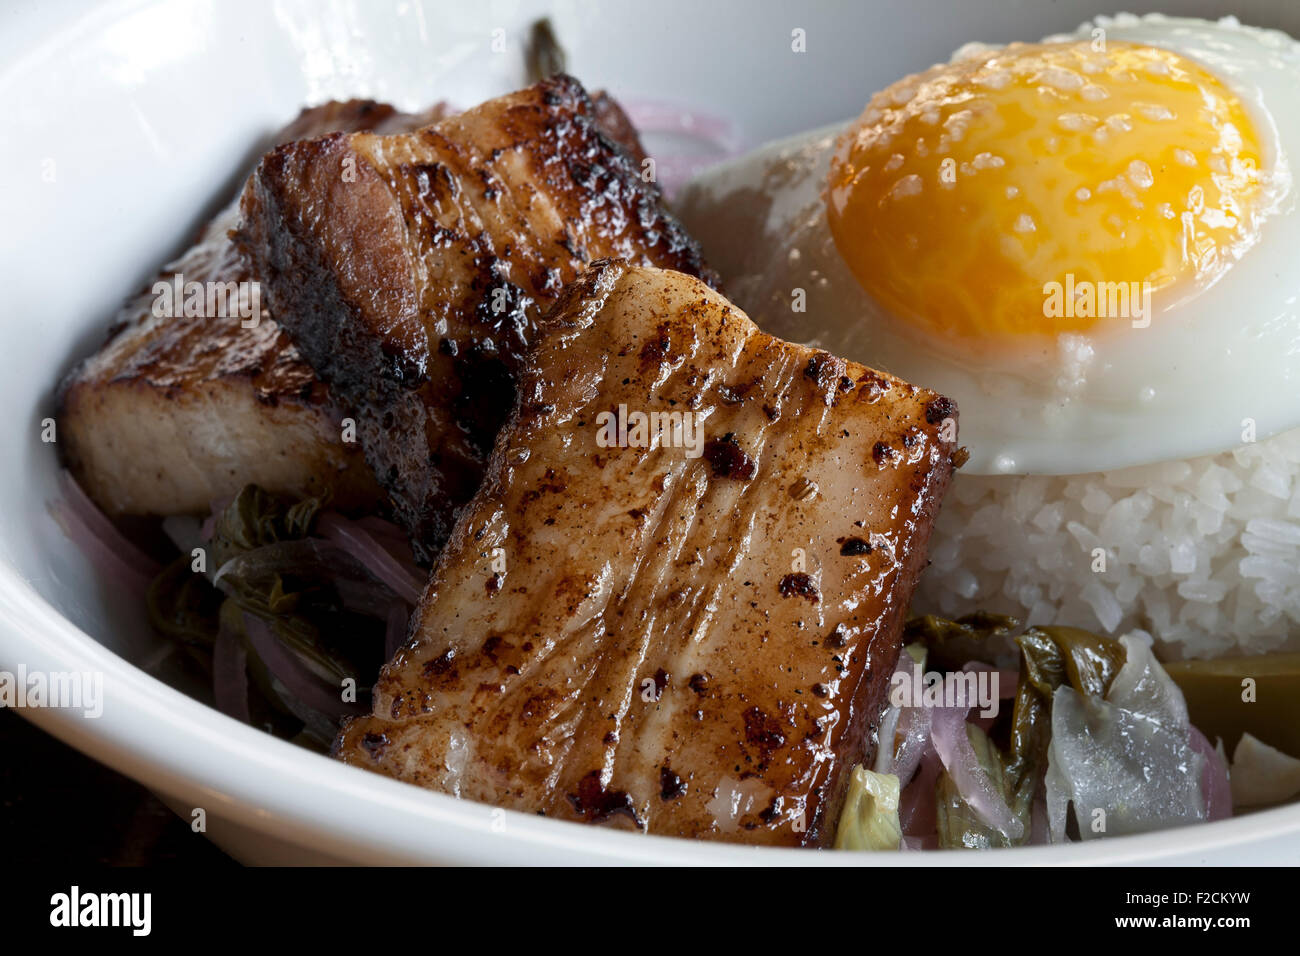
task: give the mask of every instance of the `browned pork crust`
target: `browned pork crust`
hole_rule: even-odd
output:
[[[422,557],[431,558],[447,537],[456,509],[474,494],[495,435],[513,402],[513,372],[518,355],[535,336],[537,318],[589,261],[607,255],[707,276],[698,248],[661,204],[659,192],[625,151],[602,129],[591,101],[577,80],[561,75],[413,133],[395,136],[335,135],[281,147],[264,158],[244,194],[242,245],[267,286],[271,306],[299,349],[357,421],[368,461]]]
[[[953,466],[956,408],[941,396],[820,351],[775,340],[703,283],[678,273],[609,262],[596,265],[566,291],[521,371],[518,400],[491,457],[482,487],[460,516],[415,617],[409,642],[385,669],[375,691],[373,716],[350,722],[335,744],[346,763],[459,796],[519,810],[676,836],[773,845],[825,845],[832,839],[851,765],[869,761],[869,742],[899,650],[901,624]],[[611,447],[599,438],[603,414],[619,411],[689,414],[700,425],[697,458],[672,445]]]
[[[110,515],[205,513],[213,501],[234,495],[247,482],[293,496],[329,494],[337,507],[377,509],[381,495],[355,444],[346,445],[329,392],[268,313],[254,328],[244,328],[241,315],[153,315],[153,281],[122,308],[105,345],[71,371],[59,391],[59,445],[66,463],[91,498]],[[429,124],[449,112],[442,104],[420,114],[403,114],[390,106],[367,100],[348,100],[306,109],[276,137],[282,143],[339,130],[399,131]],[[171,283],[178,272],[186,283],[241,283],[254,278],[228,236],[239,220],[237,199],[204,227],[192,248],[161,270],[158,278]]]

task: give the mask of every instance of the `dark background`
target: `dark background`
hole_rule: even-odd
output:
[[[104,866],[235,867],[235,862],[183,822],[145,788],[86,757],[43,732],[12,711],[0,707],[0,844],[11,874],[16,865]]]

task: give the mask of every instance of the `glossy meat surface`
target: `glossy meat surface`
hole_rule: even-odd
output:
[[[502,807],[677,836],[772,845],[828,845],[852,766],[865,760],[899,648],[902,620],[953,465],[956,409],[947,399],[858,365],[769,337],[704,283],[678,273],[603,261],[585,273],[546,319],[520,374],[519,399],[494,449],[482,487],[457,522],[413,621],[409,642],[386,667],[375,690],[373,716],[351,721],[335,744],[343,761],[413,783]],[[689,413],[700,431],[672,431],[649,447],[638,444],[634,413]],[[600,427],[621,409],[631,427],[622,446]]]
[[[63,382],[59,398],[59,442],[67,465],[93,500],[110,515],[205,513],[212,501],[233,495],[248,481],[292,496],[330,494],[337,507],[375,508],[381,495],[355,444],[346,444],[329,392],[268,313],[250,329],[239,314],[155,315],[153,283],[122,307],[105,346],[77,366]],[[279,143],[339,130],[397,131],[431,123],[448,112],[441,104],[421,114],[406,114],[372,101],[351,100],[309,108],[276,136]],[[237,198],[205,227],[193,247],[160,271],[159,278],[170,282],[178,272],[185,282],[242,282],[253,278],[228,235],[238,223]]]
[[[357,422],[366,457],[422,558],[431,559],[448,535],[456,510],[475,492],[498,429],[512,405],[515,361],[534,336],[536,320],[590,260],[610,255],[703,275],[698,248],[664,209],[656,186],[642,179],[642,169],[600,124],[612,121],[609,102],[598,111],[577,80],[561,76],[497,99],[406,136],[336,135],[279,148],[264,158],[244,193],[241,243],[267,286],[270,304],[300,350]],[[628,140],[626,119],[615,124]]]

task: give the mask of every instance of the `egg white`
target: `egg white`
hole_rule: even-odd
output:
[[[864,291],[841,258],[830,234],[822,195],[835,142],[848,123],[800,134],[704,172],[682,194],[678,213],[722,275],[727,293],[765,329],[898,375],[955,399],[960,409],[960,439],[972,455],[963,472],[979,474],[1076,474],[1210,454],[1300,425],[1300,221],[1288,158],[1300,154],[1300,44],[1281,32],[1244,27],[1231,17],[1220,21],[1126,15],[1084,23],[1075,34],[1049,37],[1048,41],[1091,38],[1099,28],[1109,39],[1163,47],[1204,65],[1247,105],[1258,128],[1266,161],[1268,210],[1255,243],[1215,283],[1179,300],[1166,301],[1157,292],[1150,326],[1109,332],[1106,336],[1063,336],[1033,355],[978,365],[930,348],[909,329],[903,329]],[[955,55],[968,56],[996,48],[970,45]]]

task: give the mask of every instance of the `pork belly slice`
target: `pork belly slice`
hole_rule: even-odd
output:
[[[66,464],[95,503],[110,515],[205,513],[212,501],[233,495],[248,481],[294,496],[331,494],[336,507],[374,509],[382,496],[356,445],[342,442],[339,418],[327,390],[272,318],[264,317],[255,328],[245,329],[238,315],[155,317],[152,282],[120,310],[106,344],[67,375],[59,392],[58,435]],[[276,136],[279,143],[339,130],[370,129],[393,132],[429,124],[449,112],[442,104],[418,114],[400,113],[390,106],[362,99],[309,108]],[[202,230],[194,246],[161,270],[159,278],[170,282],[178,272],[185,282],[239,282],[253,278],[228,235],[238,222],[238,197]]]
[[[411,638],[384,670],[375,689],[373,715],[347,724],[334,748],[343,761],[438,791],[514,809],[677,836],[785,846],[830,844],[852,765],[865,762],[899,648],[901,624],[953,466],[956,408],[939,395],[825,353],[771,338],[702,281],[677,273],[605,261],[583,274],[553,311],[521,373],[518,401],[497,442],[482,487],[458,520],[412,623]],[[673,445],[610,447],[599,426],[621,410],[634,431],[633,413],[689,413],[701,428],[700,457]]]
[[[609,255],[705,275],[697,246],[663,208],[658,190],[628,153],[599,123],[611,122],[608,102],[598,109],[576,80],[560,75],[405,136],[335,135],[279,148],[264,158],[244,193],[242,239],[255,272],[264,277],[270,305],[307,360],[356,419],[365,454],[421,558],[432,559],[450,531],[455,512],[477,489],[493,441],[513,402],[513,372],[541,314],[591,260]],[[614,124],[628,140],[627,123]]]

